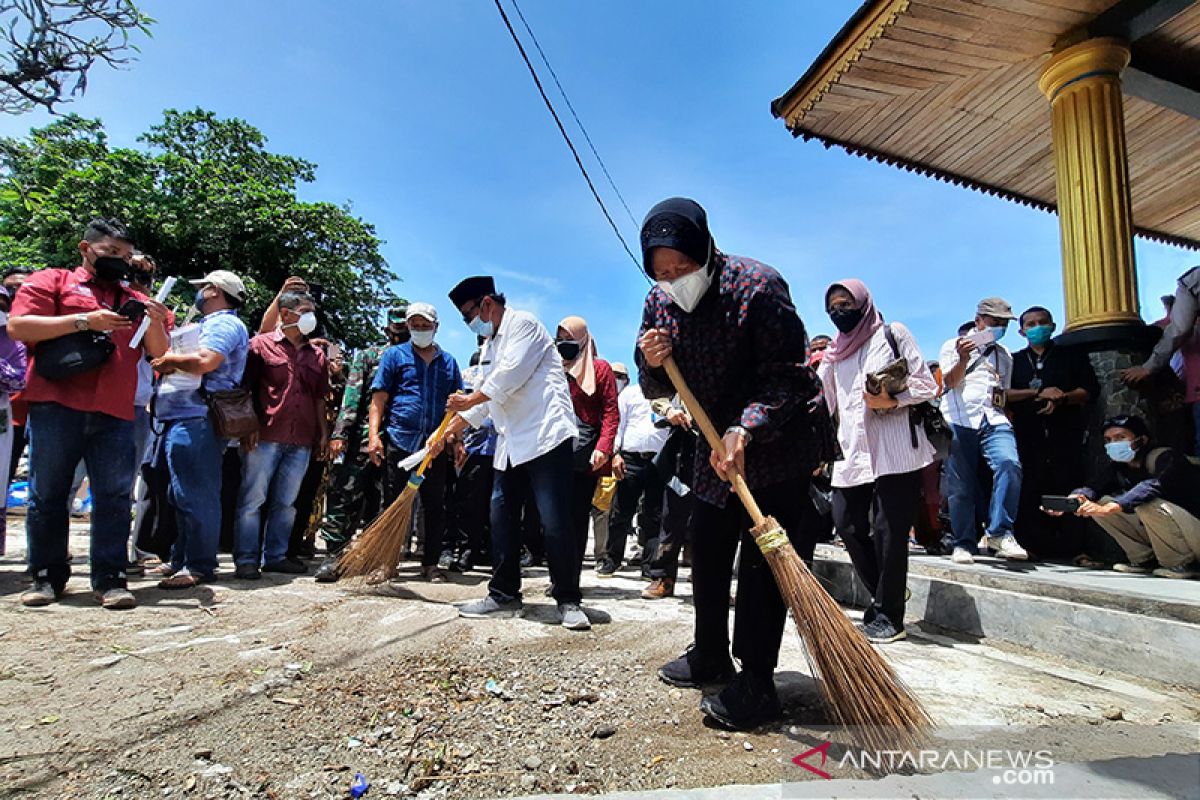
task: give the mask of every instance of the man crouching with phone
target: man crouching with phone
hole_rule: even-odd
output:
[[[1075,506],[1075,515],[1091,518],[1113,538],[1126,553],[1129,562],[1113,565],[1116,571],[1131,574],[1152,574],[1159,577],[1181,579],[1196,578],[1200,572],[1197,563],[1200,558],[1200,468],[1182,452],[1173,448],[1154,446],[1146,423],[1140,417],[1128,415],[1108,419],[1103,426],[1104,445],[1109,462],[1089,487],[1078,488],[1067,498],[1043,498],[1043,511],[1053,516],[1061,516],[1063,510]]]
[[[34,585],[20,597],[24,606],[45,606],[62,596],[71,573],[68,557],[68,495],[76,467],[82,458],[87,468],[94,504],[90,542],[91,582],[97,599],[105,608],[120,609],[136,607],[136,598],[126,587],[127,543],[129,532],[130,494],[136,460],[134,450],[134,399],[139,361],[147,354],[155,359],[168,350],[167,308],[128,286],[133,238],[120,221],[95,219],[89,224],[80,243],[81,265],[74,269],[45,269],[31,275],[14,301],[8,326],[9,335],[32,346],[25,400],[29,401],[30,502],[27,520],[29,569]],[[139,346],[129,346],[136,327],[130,317],[139,304],[151,322]]]

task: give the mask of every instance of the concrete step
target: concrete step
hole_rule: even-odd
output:
[[[940,628],[957,635],[1004,641],[1027,647],[1040,653],[1073,659],[1088,665],[1200,690],[1200,671],[1195,668],[1195,656],[1200,650],[1200,581],[1180,581],[1043,563],[1033,564],[982,557],[973,565],[955,565],[946,558],[914,555],[909,560],[907,621]],[[857,577],[845,551],[838,546],[820,545],[814,569],[832,595],[843,604],[864,608],[871,597]]]

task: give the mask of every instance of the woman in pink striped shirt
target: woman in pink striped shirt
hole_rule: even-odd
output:
[[[934,399],[938,388],[909,330],[900,323],[885,324],[866,286],[855,278],[831,284],[825,295],[826,308],[839,333],[826,352],[820,370],[827,402],[838,417],[838,438],[844,457],[833,465],[833,522],[865,587],[872,593],[872,603],[864,614],[864,629],[870,641],[887,642],[904,639],[904,606],[909,531],[914,521],[920,494],[920,471],[934,460],[934,452],[921,425],[910,420],[910,407]],[[883,388],[876,393],[867,392],[867,378],[900,358],[907,363],[907,387],[893,395]]]

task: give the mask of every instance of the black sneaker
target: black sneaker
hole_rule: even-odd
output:
[[[308,571],[306,566],[293,560],[286,558],[282,560],[265,564],[262,568],[262,572],[266,572],[290,574],[304,574]]]
[[[782,716],[782,708],[779,702],[772,675],[763,676],[744,669],[720,692],[703,698],[700,704],[701,711],[727,728],[738,730],[749,730],[776,720]]]
[[[327,555],[316,571],[314,577],[316,582],[323,583],[330,583],[337,582],[340,577],[340,571],[338,567],[338,555]]]
[[[236,566],[235,571],[235,578],[243,580],[256,580],[260,579],[261,575],[260,571],[257,566],[250,564],[241,564]]]
[[[723,683],[728,681],[735,675],[732,661],[727,653],[718,658],[707,657],[699,653],[693,644],[681,656],[662,666],[658,672],[660,679],[671,685],[682,688],[699,688],[705,685]]]
[[[898,627],[889,620],[886,615],[878,614],[869,622],[864,625],[864,632],[869,641],[877,643],[888,643],[905,639],[907,635],[902,625]]]
[[[597,565],[596,570],[598,577],[606,578],[610,578],[614,575],[618,568],[618,565],[610,559],[605,558]]]

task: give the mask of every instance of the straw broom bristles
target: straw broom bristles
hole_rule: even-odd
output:
[[[855,626],[804,563],[775,519],[762,514],[742,475],[734,470],[731,475],[733,486],[755,524],[751,531],[773,574],[782,598],[790,610],[804,643],[810,666],[819,680],[830,712],[837,723],[852,727],[851,734],[865,744],[881,747],[908,747],[917,744],[933,720],[895,674],[888,662]],[[691,391],[673,359],[668,356],[663,365],[684,403],[718,456],[725,457],[723,442]]]
[[[386,575],[399,563],[408,534],[411,529],[412,513],[425,470],[433,459],[432,453],[427,453],[420,465],[412,474],[401,493],[363,532],[339,557],[338,570],[342,577],[350,579],[367,578],[381,571]],[[432,438],[441,439],[447,425],[454,418],[454,412],[448,412]]]

